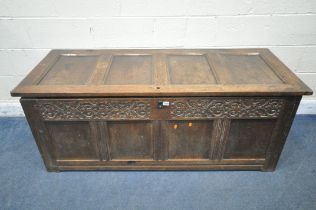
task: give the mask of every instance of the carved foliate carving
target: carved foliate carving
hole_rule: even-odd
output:
[[[87,120],[92,119],[99,120],[97,119],[112,120],[137,119],[150,119],[150,104],[146,102],[142,101],[138,101],[130,100],[131,101],[113,100],[91,99],[89,100],[56,100],[38,101],[35,106],[39,110],[41,115],[44,120]]]
[[[170,110],[172,120],[173,119],[192,119],[215,118],[277,118],[282,110],[283,104],[283,100],[279,99],[252,98],[241,98],[237,99],[233,98],[216,98],[212,99],[211,98],[207,99],[194,99],[174,101],[171,105]]]

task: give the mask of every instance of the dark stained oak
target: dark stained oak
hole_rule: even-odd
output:
[[[92,136],[92,130],[90,127],[89,122],[84,121],[78,122],[58,122],[47,122],[46,125],[52,142],[51,143],[53,146],[55,157],[57,161],[76,160],[96,160],[96,161],[100,159],[99,154],[98,148],[94,138]],[[88,138],[92,141],[87,141]]]
[[[109,135],[109,139],[108,137],[109,143],[110,159],[113,160],[126,159],[124,160],[145,159],[154,160],[153,153],[153,126],[150,120],[145,122],[139,121],[125,121],[123,122],[108,122],[108,128],[107,128]]]
[[[161,137],[167,142],[167,146],[165,149],[167,153],[166,159],[209,159],[210,142],[212,133],[212,121],[196,121],[168,121],[163,123],[161,131]]]
[[[313,94],[311,90],[275,56],[267,49],[133,49],[127,50],[52,50],[11,93],[12,96],[21,96],[21,104],[46,167],[48,171],[81,170],[252,170],[271,171],[275,169],[302,96]]]
[[[241,120],[232,120],[230,126],[230,130],[229,135],[227,140],[226,149],[224,152],[224,159],[237,158],[265,158],[265,154],[271,138],[272,132],[275,125],[275,120],[273,119],[265,120],[267,119],[254,120],[243,119]]]

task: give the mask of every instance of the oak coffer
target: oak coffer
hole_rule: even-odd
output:
[[[300,80],[275,56],[267,49],[184,49],[180,50],[170,49],[131,49],[127,50],[52,50],[21,83],[11,92],[12,96],[20,96],[22,106],[38,147],[48,171],[77,170],[251,170],[273,171],[275,168],[302,96],[312,94],[311,90]]]

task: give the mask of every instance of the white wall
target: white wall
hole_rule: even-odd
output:
[[[303,80],[316,92],[316,0],[310,0],[206,0],[63,0],[0,0],[0,100],[18,100],[9,96],[9,92],[52,48],[224,48],[247,47],[268,47],[278,56]],[[313,95],[304,99],[316,99]]]

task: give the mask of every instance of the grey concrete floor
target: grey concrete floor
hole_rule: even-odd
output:
[[[89,210],[98,209],[160,209],[182,209],[229,209],[252,210],[257,209],[316,210],[316,115],[300,115],[296,117],[282,154],[276,171],[271,173],[248,171],[223,171],[159,172],[72,172],[50,173],[46,172],[39,153],[28,126],[25,118],[0,118],[0,209],[37,209],[41,210],[54,209],[85,209]]]

